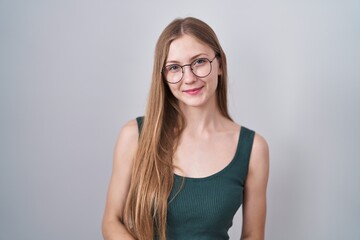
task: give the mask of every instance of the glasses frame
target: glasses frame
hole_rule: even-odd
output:
[[[180,64],[170,64],[163,67],[161,73],[162,73],[165,80],[167,82],[170,84],[176,84],[180,82],[183,78],[184,74],[184,67],[189,66],[191,71],[196,77],[200,78],[204,78],[210,75],[210,74],[212,70],[212,63],[218,56],[218,54],[216,54],[212,60],[210,60],[207,58],[197,58],[193,60],[190,64],[178,65]],[[196,75],[193,71],[193,68],[191,68],[191,65],[199,59],[206,59],[210,64],[210,70],[208,74],[204,76],[200,76]],[[180,67],[181,69],[182,74],[181,78],[177,81],[175,82],[171,82],[166,79],[165,74],[165,68],[172,65],[176,65]]]

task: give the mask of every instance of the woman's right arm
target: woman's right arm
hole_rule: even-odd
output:
[[[105,240],[135,240],[123,225],[122,216],[129,188],[132,168],[133,158],[136,152],[138,143],[138,129],[136,120],[132,120],[123,126],[120,132],[115,148],[113,161],[112,174],[108,190],[104,216],[103,215],[102,229],[102,233]]]

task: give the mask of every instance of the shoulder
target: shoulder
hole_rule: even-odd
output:
[[[136,119],[132,119],[123,125],[119,133],[117,141],[115,147],[115,154],[119,152],[121,152],[125,150],[129,152],[134,153],[135,152],[137,148],[139,132],[138,131],[138,125]]]
[[[120,131],[119,135],[119,139],[128,140],[132,140],[132,141],[136,140],[137,141],[139,133],[138,130],[138,125],[136,119],[132,119],[123,125]]]
[[[138,128],[138,124],[136,119],[133,119],[125,123],[122,127],[120,131],[120,137],[130,138],[134,138],[134,137],[138,138],[138,133],[139,135]]]
[[[255,133],[250,159],[249,168],[249,174],[253,175],[254,174],[258,176],[266,179],[268,178],[269,164],[269,147],[267,142],[265,138],[261,135],[257,133]]]
[[[263,136],[258,133],[255,133],[254,138],[252,150],[252,155],[255,155],[255,157],[265,157],[269,155],[269,148],[268,144],[266,140]]]

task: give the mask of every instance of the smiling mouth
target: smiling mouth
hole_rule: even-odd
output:
[[[200,91],[203,87],[202,85],[202,87],[190,89],[188,90],[184,90],[183,92],[194,95],[195,93],[196,95],[199,91],[200,93]]]

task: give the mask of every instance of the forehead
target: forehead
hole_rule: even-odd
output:
[[[172,61],[185,62],[192,58],[194,56],[200,54],[209,55],[207,56],[213,55],[213,50],[207,45],[195,38],[191,36],[185,34],[179,38],[174,40],[170,45],[168,54],[167,59],[167,61]]]

